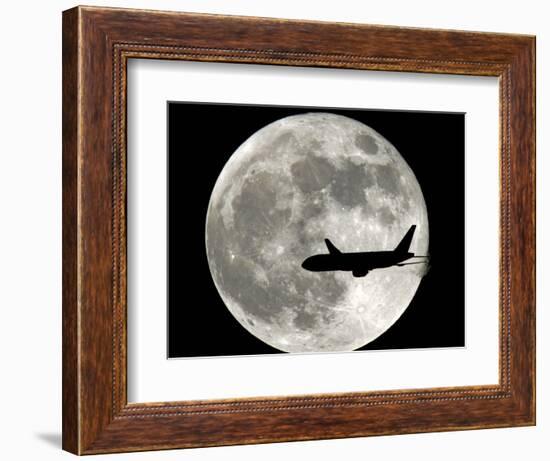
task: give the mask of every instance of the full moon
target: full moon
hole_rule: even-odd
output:
[[[351,118],[329,113],[306,113],[277,120],[254,133],[232,154],[219,176],[211,194],[206,221],[206,251],[211,275],[225,305],[241,325],[260,340],[281,351],[298,353],[309,352],[351,351],[368,344],[390,328],[409,306],[425,272],[425,264],[371,270],[365,277],[356,278],[349,271],[310,272],[300,266],[307,257],[328,252],[323,239],[328,238],[341,252],[360,252],[394,250],[412,224],[417,226],[410,248],[417,255],[427,255],[429,239],[428,215],[421,188],[412,170],[394,146],[373,129]]]

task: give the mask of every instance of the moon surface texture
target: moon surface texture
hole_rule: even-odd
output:
[[[348,271],[310,272],[300,266],[309,255],[328,253],[323,240],[328,237],[341,252],[361,252],[391,250],[395,248],[412,224],[418,225],[410,249],[417,255],[427,255],[429,239],[428,214],[421,189],[413,172],[395,147],[373,129],[351,118],[329,113],[305,113],[283,118],[264,127],[248,138],[230,157],[218,178],[210,198],[206,222],[206,251],[211,274],[221,297],[229,310],[245,329],[264,342],[281,351],[298,353],[309,352],[352,351],[369,343],[386,331],[403,313],[410,304],[425,272],[425,264],[371,270],[366,277],[356,278]]]

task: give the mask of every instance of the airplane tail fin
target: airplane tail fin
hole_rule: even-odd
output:
[[[407,253],[409,250],[416,227],[416,225],[412,225],[407,232],[401,241],[395,249],[394,251],[398,253]]]
[[[325,243],[330,254],[341,254],[341,251],[335,247],[333,243],[328,239],[325,239]]]

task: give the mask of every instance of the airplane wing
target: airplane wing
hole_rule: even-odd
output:
[[[362,269],[355,269],[352,271],[352,275],[357,278],[366,276],[370,270],[361,268]]]

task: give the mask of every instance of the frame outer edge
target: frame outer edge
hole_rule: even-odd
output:
[[[528,268],[526,272],[527,282],[527,293],[523,296],[530,301],[526,307],[528,313],[525,318],[527,334],[528,350],[525,367],[528,372],[526,389],[528,397],[525,407],[527,425],[536,426],[536,308],[537,304],[536,293],[536,167],[536,37],[531,37],[523,54],[524,61],[523,74],[525,90],[525,99],[524,104],[526,108],[525,126],[522,131],[525,135],[523,141],[527,159],[527,165],[525,169],[527,197],[526,210],[528,226],[528,233],[526,240],[529,256],[527,262]]]
[[[536,276],[537,269],[536,244],[537,222],[536,212],[537,208],[536,189],[536,172],[537,168],[536,163],[537,144],[536,133],[536,120],[537,116],[536,107],[536,101],[537,87],[536,83],[537,51],[537,37],[533,35],[530,50],[530,55],[532,64],[530,69],[532,73],[530,83],[532,87],[531,98],[532,122],[532,127],[531,144],[533,159],[532,171],[531,172],[532,176],[531,180],[534,188],[533,195],[533,203],[531,212],[533,216],[534,228],[534,236],[535,252],[533,264],[534,266],[532,276],[535,284],[534,289],[534,313],[532,321],[532,338],[534,351],[531,364],[532,368],[533,392],[531,407],[532,415],[532,423],[535,427],[537,423],[537,369],[536,346],[537,342],[536,325],[537,297],[536,285],[537,281]]]
[[[62,259],[63,263],[62,276],[62,449],[75,454],[80,454],[80,422],[79,335],[78,326],[79,322],[78,281],[79,274],[78,265],[78,204],[79,176],[78,172],[79,106],[80,102],[79,91],[79,45],[80,39],[79,29],[80,13],[78,7],[63,12],[62,17]]]
[[[511,368],[511,391],[514,404],[512,426],[536,426],[536,233],[536,177],[535,98],[536,86],[535,37],[526,37],[521,47],[511,61],[509,71],[510,110],[509,131],[508,135],[510,144],[510,175],[508,189],[510,204],[509,216],[510,222],[510,294],[511,312],[508,321],[512,334],[508,361]]]

